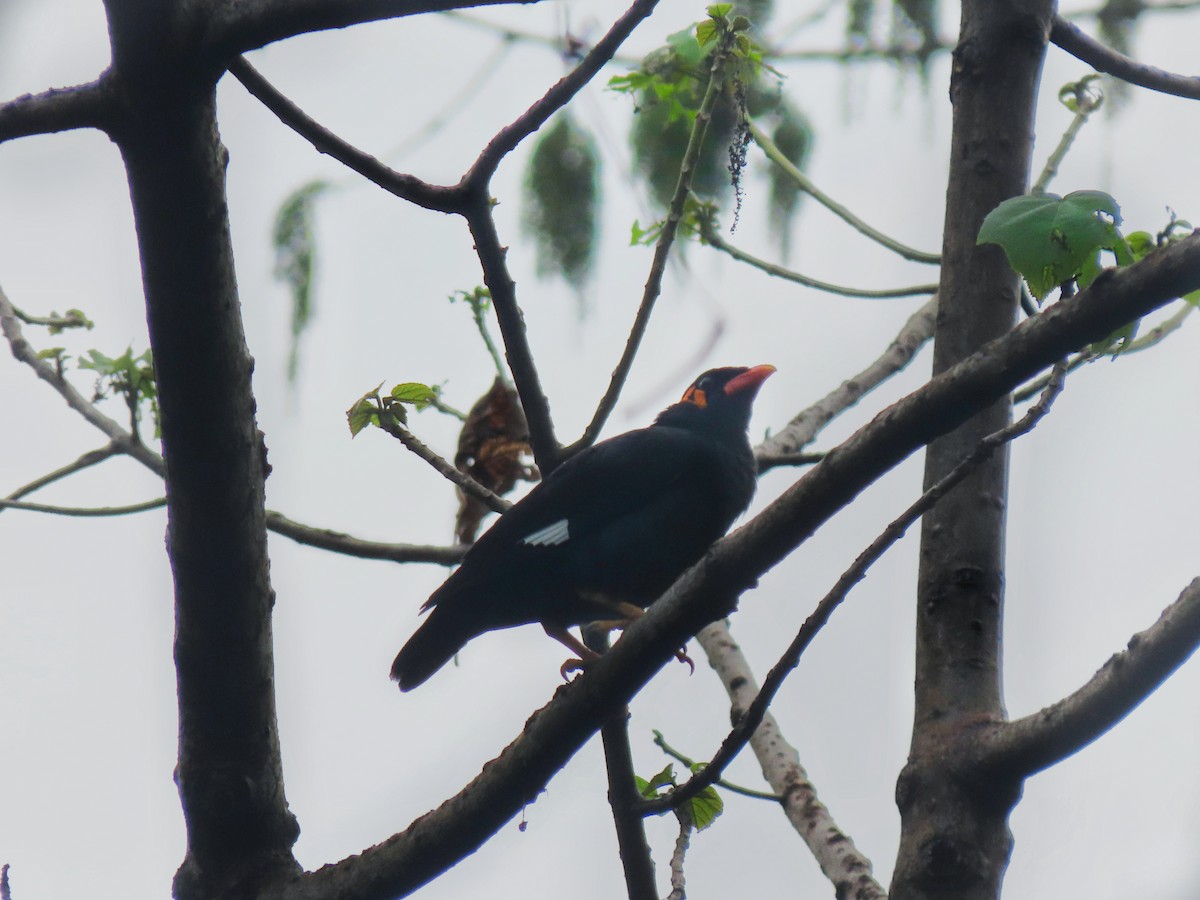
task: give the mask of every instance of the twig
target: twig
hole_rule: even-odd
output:
[[[1151,627],[1131,637],[1125,650],[1112,656],[1089,681],[1071,695],[1031,715],[998,726],[990,735],[981,736],[979,763],[986,769],[1027,776],[1042,770],[1076,753],[1123,719],[1194,653],[1200,642],[1200,577],[1192,581]]]
[[[26,324],[57,329],[81,328],[91,329],[94,323],[89,320],[79,310],[71,310],[66,314],[62,316],[55,314],[48,316],[34,316],[25,312],[14,305],[12,308],[17,317]]]
[[[466,202],[462,212],[468,222],[504,341],[507,361],[528,422],[531,449],[541,471],[547,475],[565,458],[555,436],[549,407],[528,342],[523,315],[516,300],[515,285],[507,267],[506,250],[499,239],[488,192],[490,180],[501,160],[523,140],[535,131],[582,89],[599,72],[637,25],[652,12],[659,0],[636,0],[575,68],[560,80],[541,98],[489,142],[459,184]]]
[[[337,531],[316,528],[296,522],[278,512],[268,510],[266,514],[267,527],[271,531],[289,538],[301,544],[358,558],[383,560],[400,563],[429,563],[448,566],[458,564],[469,548],[461,545],[442,546],[376,542],[353,537]]]
[[[1039,177],[1028,192],[1035,195],[1043,194],[1051,180],[1057,175],[1059,166],[1092,113],[1100,108],[1104,101],[1103,91],[1094,83],[1100,76],[1088,76],[1060,91],[1060,99],[1069,89],[1074,96],[1075,104],[1073,117],[1055,149],[1048,158]]]
[[[318,152],[329,156],[396,196],[429,210],[444,212],[461,212],[462,192],[456,187],[432,185],[414,176],[395,171],[378,159],[355,147],[318,123],[280,92],[245,59],[240,57],[231,61],[227,69],[244,87],[286,125],[311,143]]]
[[[770,275],[822,291],[842,296],[869,299],[890,299],[935,294],[939,287],[935,283],[890,289],[859,289],[826,282],[801,274],[752,255],[732,245],[721,236],[711,221],[702,219],[700,228],[703,241],[735,259],[750,265]]]
[[[103,447],[85,453],[73,462],[36,479],[11,492],[5,499],[10,500],[17,500],[50,484],[95,465],[121,452],[120,447],[111,441]]]
[[[673,245],[690,191],[696,166],[714,108],[724,88],[725,68],[732,46],[732,34],[723,34],[712,54],[708,83],[693,125],[680,167],[677,184],[658,238],[641,302],[624,349],[611,377],[609,385],[597,406],[595,413],[579,439],[563,451],[565,458],[593,444],[617,402],[648,326],[654,306],[660,294],[668,256]]]
[[[166,497],[125,506],[86,508],[68,507],[33,503],[4,499],[0,499],[0,509],[12,509],[76,517],[106,517],[132,514],[165,507],[167,502]]]
[[[1190,99],[1200,99],[1200,77],[1183,76],[1140,63],[1119,53],[1087,35],[1076,26],[1059,15],[1055,15],[1049,39],[1060,48],[1096,69],[1132,84],[1160,92]]]
[[[7,297],[0,289],[0,328],[8,342],[14,357],[32,368],[39,378],[51,385],[66,401],[68,405],[104,434],[126,454],[141,462],[162,478],[165,471],[161,456],[141,442],[137,437],[124,429],[115,421],[102,413],[82,395],[47,361],[39,358],[29,343],[24,339],[20,321]]]
[[[617,50],[639,24],[653,12],[659,0],[635,0],[626,11],[573,69],[552,86],[544,95],[509,125],[496,134],[480,154],[463,180],[463,184],[486,185],[496,170],[501,160],[527,137],[536,131],[556,112],[568,103],[610,61]]]
[[[932,486],[865,549],[818,604],[780,659],[764,679],[763,686],[707,765],[678,788],[644,804],[646,812],[660,812],[664,809],[678,807],[715,781],[724,769],[744,747],[762,719],[771,701],[812,640],[857,583],[863,579],[869,569],[918,519],[972,472],[993,455],[997,448],[1030,431],[1046,414],[1062,389],[1066,363],[1060,362],[1054,366],[1054,375],[1037,404],[1030,408],[1021,419],[984,438],[969,455]]]
[[[778,802],[784,799],[781,795],[752,789],[735,784],[724,779],[717,779],[715,784],[733,793],[739,794],[750,798]],[[656,730],[653,731],[654,743],[662,749],[665,754],[680,762],[690,770],[696,765],[695,761],[678,751],[667,743],[662,733]]]
[[[0,325],[16,359],[28,365],[66,400],[68,405],[110,438],[110,445],[114,450],[132,457],[161,478],[166,470],[161,455],[140,442],[113,420],[102,414],[45,360],[40,359],[22,335],[21,324],[4,293],[0,289]],[[451,566],[461,560],[466,548],[411,545],[365,541],[338,532],[311,527],[293,521],[279,513],[267,511],[267,527],[300,543],[356,557],[387,560],[398,562],[427,562]]]
[[[686,900],[684,863],[687,851],[690,845],[691,834],[694,829],[693,823],[685,812],[677,811],[677,816],[680,828],[674,847],[670,862],[670,883],[672,889],[666,900]]]
[[[941,261],[940,255],[916,250],[889,237],[861,220],[848,209],[835,201],[823,192],[794,165],[772,140],[754,121],[750,121],[750,134],[770,160],[780,167],[795,183],[799,188],[863,235],[908,260],[920,263],[938,265]]]
[[[483,502],[493,511],[502,513],[511,508],[512,503],[502,498],[467,474],[461,471],[426,445],[404,426],[384,416],[380,416],[380,427],[398,440],[412,453],[425,461],[444,477],[456,485],[466,494]]]
[[[1186,301],[1181,303],[1179,310],[1167,319],[1134,340],[1118,356],[1122,356],[1143,351],[1151,348],[1179,329],[1187,318],[1196,308]],[[1034,380],[1014,393],[1014,403],[1025,402],[1038,394],[1047,384],[1049,375]],[[1093,353],[1084,352],[1072,356],[1067,366],[1069,372],[1098,359]]]
[[[935,323],[937,300],[936,295],[910,317],[883,354],[862,371],[844,382],[823,398],[794,417],[786,427],[760,444],[755,450],[760,473],[770,468],[772,459],[793,456],[805,446],[835,417],[855,405],[862,397],[909,364],[923,345],[932,338]]]

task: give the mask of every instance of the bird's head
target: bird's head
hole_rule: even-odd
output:
[[[769,364],[750,367],[727,367],[711,369],[699,376],[688,388],[679,402],[671,406],[658,417],[657,423],[686,427],[690,422],[706,430],[729,430],[744,434],[749,424],[752,404],[761,385],[777,369]]]

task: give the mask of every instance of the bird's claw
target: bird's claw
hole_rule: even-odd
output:
[[[694,675],[695,669],[695,664],[686,651],[686,646],[675,651],[675,658],[682,663],[686,663],[689,667],[689,676]]]
[[[560,667],[560,674],[564,681],[572,681],[571,674],[584,671],[587,668],[589,661],[577,658],[569,658]]]

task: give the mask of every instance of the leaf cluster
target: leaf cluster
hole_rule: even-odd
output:
[[[802,113],[782,98],[782,75],[766,63],[764,48],[753,39],[753,22],[730,3],[710,5],[707,19],[667,37],[666,44],[647,55],[638,69],[609,79],[609,89],[632,96],[637,107],[631,137],[636,170],[654,200],[664,208],[674,191],[688,140],[709,81],[712,55],[724,38],[729,44],[729,65],[725,77],[726,86],[709,121],[709,135],[693,174],[693,190],[705,199],[720,200],[740,184],[742,165],[730,165],[730,159],[742,160],[747,119],[772,120],[778,144],[796,166],[802,166],[811,146],[811,128]],[[773,167],[767,171],[771,180],[771,220],[786,243],[786,225],[800,198],[793,182]]]
[[[1053,194],[1024,195],[1004,201],[983,220],[977,240],[977,244],[994,243],[1003,249],[1012,268],[1020,274],[1039,303],[1057,286],[1068,295],[1091,284],[1103,269],[1102,253],[1112,253],[1118,267],[1131,265],[1155,250],[1191,231],[1190,224],[1172,215],[1169,223],[1157,236],[1141,230],[1126,237],[1120,231],[1122,216],[1117,200],[1105,192],[1084,189],[1061,196]],[[1094,353],[1124,350],[1137,332],[1138,322],[1134,322],[1092,347]],[[1183,299],[1195,305],[1200,299],[1200,292],[1193,292]]]
[[[376,388],[364,394],[345,412],[352,438],[369,426],[381,427],[385,432],[407,424],[409,406],[419,412],[439,404],[441,393],[441,385],[432,386],[417,382],[405,382],[397,384],[386,394],[381,394],[383,381]]]
[[[707,786],[676,811],[683,816],[699,831],[708,828],[724,810],[723,801],[713,786]],[[674,763],[670,763],[648,781],[635,775],[636,788],[644,799],[654,799],[666,791],[677,786]],[[703,763],[694,763],[689,767],[693,774],[705,768]]]
[[[97,372],[93,403],[110,396],[120,396],[129,410],[133,433],[137,434],[137,426],[141,420],[143,403],[147,406],[155,425],[155,437],[159,436],[158,423],[158,397],[151,353],[149,349],[135,357],[130,346],[121,356],[110,357],[95,349],[90,349],[78,362],[78,368]],[[64,357],[60,354],[56,358],[61,361]]]

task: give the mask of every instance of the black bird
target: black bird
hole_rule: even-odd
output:
[[[763,381],[776,370],[770,365],[729,367],[706,371],[687,389],[681,401],[665,409],[651,425],[596,444],[566,461],[500,518],[471,548],[460,566],[421,608],[430,615],[400,651],[390,674],[404,692],[426,681],[471,639],[487,631],[538,622],[550,634],[584,657],[593,655],[565,629],[592,621],[633,618],[662,594],[683,571],[696,562],[750,504],[756,485],[756,467],[747,435],[752,403]]]

